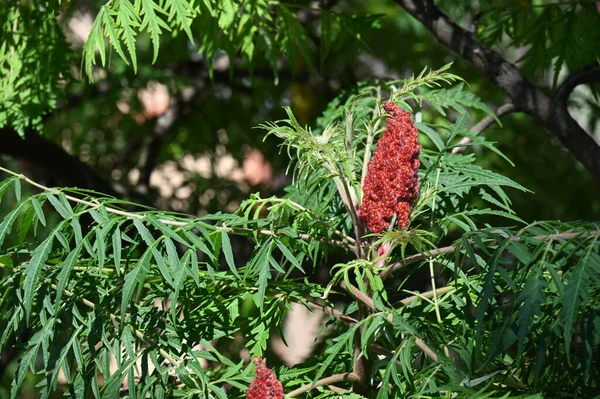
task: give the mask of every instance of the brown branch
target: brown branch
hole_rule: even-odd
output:
[[[440,255],[454,252],[458,249],[457,246],[448,246],[433,250],[409,256],[400,261],[391,264],[384,270],[380,273],[380,277],[383,279],[387,278],[390,274],[405,266],[425,259],[426,258],[432,257],[434,258]]]
[[[393,352],[379,345],[372,343],[369,347],[370,351],[376,354],[378,354],[384,356],[388,358],[392,358],[395,354]]]
[[[344,282],[340,282],[340,286],[346,290],[359,301],[359,307],[362,305],[367,307],[371,310],[376,310],[374,303],[371,298],[370,298],[359,290],[359,289],[352,285],[347,286]],[[422,339],[415,337],[415,342],[425,353],[429,357],[433,360],[437,362],[438,358],[432,349],[428,347]],[[387,321],[391,324],[393,324],[393,320],[391,315],[387,316]],[[358,349],[360,346],[358,344]]]
[[[361,350],[361,338],[363,334],[362,326],[360,326],[354,333],[353,373],[358,377],[356,381],[353,381],[352,390],[356,393],[365,396],[367,396],[369,389],[370,362]],[[358,305],[359,309],[359,318],[364,319],[369,312],[363,304],[359,303]]]
[[[376,310],[373,300],[364,293],[359,290],[358,288],[351,284],[347,285],[343,280],[340,284],[340,286],[354,297],[360,302],[365,305],[372,310]]]
[[[337,387],[338,386],[331,385],[327,385],[327,388],[332,391],[339,394],[348,393],[349,391],[349,390]]]
[[[351,324],[357,323],[358,321],[352,317],[348,316],[332,307],[307,300],[310,307],[321,310],[321,311],[345,322]]]
[[[600,146],[569,114],[566,104],[560,96],[549,97],[527,80],[515,65],[505,60],[497,53],[489,48],[471,32],[460,27],[438,8],[432,0],[397,0],[395,1],[427,28],[441,44],[454,51],[480,71],[495,85],[502,90],[511,100],[517,111],[525,112],[539,122],[558,138],[563,144],[600,184]],[[570,86],[582,80],[582,78],[573,80],[559,92],[567,93]]]
[[[286,396],[292,398],[297,396],[314,388],[331,384],[345,381],[349,381],[354,382],[359,380],[359,377],[355,374],[351,372],[346,373],[333,375],[319,380],[314,383],[310,383],[303,386],[287,394]]]
[[[421,338],[415,337],[415,343],[432,361],[437,362],[438,360],[438,356]]]
[[[571,93],[577,85],[596,82],[600,82],[600,62],[594,62],[587,65],[580,70],[573,73],[566,78],[556,90],[553,95],[553,98],[561,102],[566,103]]]
[[[380,274],[381,278],[383,279],[387,278],[390,274],[406,266],[423,260],[431,257],[434,258],[440,255],[456,252],[463,249],[463,245],[453,245],[409,256],[402,260],[391,264]],[[567,240],[577,237],[589,235],[590,236],[600,236],[600,231],[589,231],[585,232],[569,232],[559,233],[542,236],[536,236],[524,238],[517,236],[512,237],[510,240],[516,242],[521,242],[525,240],[536,240],[541,241],[557,239],[563,239]],[[488,243],[488,245],[496,245],[498,241],[494,240]],[[478,248],[479,246],[473,243],[473,248]]]
[[[364,233],[361,220],[358,215],[357,203],[354,201],[355,197],[354,193],[346,182],[342,179],[334,178],[339,193],[349,215],[353,223],[355,234],[355,238],[356,244],[354,254],[359,258],[363,258],[362,237]]]
[[[427,291],[422,293],[405,298],[396,303],[392,305],[394,308],[406,306],[418,299],[423,298],[429,298],[435,295],[440,295],[448,292],[455,288],[447,285],[446,287],[441,287],[434,290]]]
[[[488,115],[470,129],[473,132],[477,133],[477,134],[482,132],[491,126],[496,122],[496,118]],[[499,118],[507,114],[511,113],[515,111],[515,106],[511,103],[506,103],[498,108],[495,113],[497,118]],[[454,147],[451,152],[455,154],[465,151],[468,147],[464,146],[473,140],[469,137],[465,137],[457,143],[463,146],[459,147]]]
[[[355,345],[354,354],[353,371],[358,378],[353,384],[353,389],[356,393],[365,394],[367,389],[367,383],[369,363],[361,351],[361,329],[359,328],[355,333],[354,339]],[[372,299],[352,284],[346,284],[343,280],[339,285],[358,300],[359,318],[362,320],[367,317],[371,310],[377,310]]]
[[[15,130],[5,127],[0,130],[0,135],[2,142],[0,146],[0,154],[6,154],[17,160],[26,162],[28,166],[35,169],[36,175],[44,175],[44,180],[49,181],[52,185],[84,188],[104,193],[110,196],[117,196],[123,194],[108,180],[101,176],[88,165],[66,151],[58,145],[31,129],[27,129],[24,138],[20,137]]]

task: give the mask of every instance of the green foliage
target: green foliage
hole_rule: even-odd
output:
[[[324,18],[319,43],[314,44],[306,27],[302,25],[292,7],[284,2],[259,0],[253,2],[169,0],[161,3],[153,0],[116,1],[105,2],[98,8],[80,59],[81,70],[91,82],[103,76],[95,66],[115,71],[117,58],[131,66],[137,74],[138,68],[140,47],[144,49],[148,40],[152,49],[151,62],[157,62],[161,44],[168,46],[180,39],[186,56],[195,55],[206,59],[211,77],[214,71],[213,61],[225,53],[233,67],[238,56],[250,70],[259,62],[267,62],[271,67],[276,80],[282,55],[287,56],[292,72],[304,64],[308,69],[315,70],[315,57],[319,48],[321,64],[332,50],[363,48],[366,44],[361,33],[376,26],[376,17],[353,17],[332,11],[323,11]],[[0,7],[0,69],[2,73],[0,79],[0,127],[10,126],[23,135],[27,126],[42,131],[44,114],[55,109],[58,101],[64,94],[65,83],[74,78],[71,62],[76,63],[77,56],[65,41],[60,20],[72,12],[73,5],[50,2],[40,4],[23,1],[3,3]]]
[[[553,89],[557,86],[559,75],[565,66],[568,71],[577,71],[588,63],[600,60],[600,31],[596,28],[600,22],[600,15],[594,3],[589,1],[556,2],[542,1],[529,4],[509,1],[482,4],[477,16],[477,35],[487,43],[493,45],[506,45],[506,37],[510,41],[510,45],[516,48],[520,46],[531,46],[530,50],[525,53],[519,61],[523,63],[522,71],[531,77],[536,73],[549,70],[552,74]],[[456,2],[451,2],[452,6],[457,13]],[[464,2],[463,7],[468,8],[470,2]]]
[[[174,37],[184,32],[191,45],[197,48],[198,53],[208,58],[211,74],[213,61],[222,51],[233,61],[238,54],[252,69],[252,63],[257,56],[263,57],[272,67],[275,75],[277,75],[279,57],[285,53],[294,70],[298,53],[310,69],[314,67],[312,43],[306,28],[299,22],[296,14],[283,2],[262,0],[249,2],[230,0],[221,1],[205,0],[198,2],[186,0],[170,0],[162,3],[151,0],[137,0],[133,2],[121,0],[104,4],[96,17],[83,53],[84,68],[89,80],[93,80],[93,67],[96,63],[96,51],[99,55],[102,67],[108,66],[106,54],[108,50],[105,44],[107,38],[110,45],[123,60],[137,70],[136,44],[139,36],[145,34],[150,37],[153,51],[152,63],[157,60],[161,43],[161,35],[169,30]],[[365,46],[360,32],[370,25],[376,24],[373,17],[355,19],[329,11],[324,11],[321,29],[322,46],[321,54],[324,61],[334,45],[338,48],[352,41]]]
[[[233,214],[214,214],[193,218],[165,212],[133,209],[131,203],[76,189],[50,189],[17,174],[2,183],[0,194],[13,190],[19,205],[0,223],[0,243],[17,234],[16,247],[2,247],[1,260],[5,293],[0,304],[1,329],[0,349],[14,339],[21,343],[21,356],[12,391],[13,398],[30,370],[39,375],[43,398],[58,388],[57,373],[66,375],[71,396],[114,397],[127,380],[130,396],[177,397],[241,397],[253,374],[238,353],[244,347],[252,357],[267,354],[271,336],[282,335],[282,323],[293,302],[310,308],[335,305],[332,298],[345,291],[354,300],[333,318],[323,346],[309,362],[278,371],[286,391],[316,389],[312,397],[325,398],[333,394],[317,380],[353,371],[355,348],[371,367],[367,385],[378,389],[367,397],[388,398],[421,397],[542,397],[522,394],[527,391],[550,395],[557,390],[584,396],[598,388],[599,312],[595,302],[600,296],[599,226],[550,222],[525,225],[513,212],[505,188],[524,190],[518,183],[474,164],[475,155],[451,152],[455,147],[470,146],[497,151],[492,143],[469,130],[467,123],[470,107],[490,112],[462,83],[450,88],[440,86],[457,79],[443,67],[407,80],[360,86],[355,94],[337,100],[324,114],[315,132],[300,125],[289,109],[288,119],[261,126],[280,138],[296,165],[296,182],[285,198],[252,196]],[[367,235],[356,213],[362,196],[361,181],[385,120],[381,102],[388,97],[419,115],[426,112],[455,113],[459,117],[442,125],[418,122],[423,144],[420,195],[412,210],[412,225],[407,231],[391,228],[380,235]],[[332,249],[348,258],[334,266],[329,286],[308,281]],[[479,222],[483,214],[516,224],[516,228],[491,227]],[[420,275],[431,280],[431,290],[418,292],[411,288]],[[235,240],[247,240],[253,249],[247,257],[236,252]],[[39,194],[24,196],[21,192],[21,180],[43,189]],[[447,236],[458,237],[451,246],[441,246]],[[50,212],[60,219],[49,227]],[[116,360],[116,370],[109,367],[111,358]],[[362,397],[353,392],[344,397]]]
[[[34,227],[42,221],[35,212],[47,202],[64,219],[48,235],[42,244],[30,252],[30,260],[21,263],[21,250],[11,249],[2,258],[3,267],[18,279],[25,278],[22,287],[4,299],[3,306],[12,306],[21,301],[18,311],[3,328],[2,343],[25,326],[37,331],[27,346],[27,355],[22,359],[13,390],[16,395],[24,375],[42,349],[48,371],[44,392],[48,393],[56,388],[56,376],[59,370],[70,376],[76,389],[98,391],[98,375],[90,376],[87,367],[96,367],[105,380],[102,393],[110,396],[111,389],[118,389],[142,357],[157,368],[144,374],[144,381],[135,388],[139,395],[149,391],[155,394],[162,389],[173,390],[175,385],[162,378],[162,358],[167,359],[173,369],[189,387],[186,395],[199,393],[219,396],[219,372],[230,385],[238,379],[247,383],[249,376],[237,377],[241,364],[233,363],[211,346],[210,341],[220,339],[220,348],[228,348],[225,342],[240,333],[253,337],[249,343],[251,354],[258,355],[264,352],[272,323],[279,323],[291,300],[303,302],[304,296],[319,293],[319,287],[304,281],[272,281],[271,271],[285,273],[286,269],[299,267],[301,260],[296,259],[282,242],[292,247],[300,246],[308,249],[315,244],[303,240],[296,228],[266,232],[262,227],[268,222],[259,220],[250,221],[233,215],[215,215],[193,220],[155,212],[126,212],[116,199],[80,197],[80,192],[50,190],[27,199],[0,224],[3,240],[17,219],[33,219],[25,229]],[[255,231],[264,234],[257,238],[258,258],[237,271],[228,234],[234,233],[252,237]],[[226,369],[211,375],[211,383],[207,383],[198,359],[223,363]],[[116,357],[119,368],[115,372],[103,368],[110,356]],[[252,299],[263,312],[241,310]],[[92,223],[82,228],[79,220],[91,215]],[[225,258],[230,271],[221,270],[219,256]],[[57,353],[47,348],[64,344],[64,349]],[[275,246],[284,250],[282,256],[270,251]],[[103,343],[99,349],[89,342],[91,338]],[[19,181],[12,179],[4,188]]]
[[[37,7],[27,2],[17,2],[11,4],[4,2],[0,8],[0,127],[11,126],[23,135],[27,127],[41,128],[43,115],[50,110],[56,108],[57,100],[60,96],[61,73],[67,73],[67,62],[71,55],[60,28],[55,20],[56,14],[53,7]]]
[[[600,249],[598,224],[550,221],[528,224],[513,211],[512,195],[532,195],[524,186],[482,164],[480,154],[487,152],[512,165],[495,144],[471,128],[476,115],[496,116],[447,65],[435,70],[424,69],[410,79],[363,82],[331,101],[314,127],[304,126],[301,118],[287,106],[285,119],[260,125],[290,156],[294,179],[283,197],[253,194],[232,213],[215,213],[197,217],[162,211],[77,188],[51,188],[2,167],[8,177],[0,183],[0,199],[6,194],[15,205],[0,223],[0,351],[13,347],[19,355],[9,395],[18,397],[24,384],[34,385],[44,399],[63,392],[70,397],[164,397],[242,398],[254,374],[248,357],[267,356],[288,394],[325,398],[495,398],[590,397],[600,390]],[[144,70],[146,63],[172,62],[171,58],[201,58],[213,77],[214,61],[226,54],[232,67],[268,65],[276,76],[284,54],[292,72],[323,70],[334,53],[368,47],[366,38],[380,23],[379,17],[346,13],[344,8],[279,1],[114,0],[100,3],[80,61],[88,79],[126,88],[97,103],[86,103],[92,134],[115,121],[106,105],[132,99],[131,89],[171,75],[171,66],[160,72]],[[56,107],[73,55],[66,47],[58,21],[71,10],[68,3],[18,1],[0,6],[1,126],[12,126],[22,134],[28,126],[40,129],[43,113]],[[523,60],[527,74],[554,66],[554,84],[561,68],[576,69],[597,52],[597,13],[589,3],[496,7],[482,5],[478,35],[494,45],[506,34],[515,46],[535,45]],[[393,101],[412,114],[421,142],[420,194],[411,211],[411,225],[404,231],[391,227],[380,235],[370,234],[358,216],[368,163],[386,124],[383,101]],[[271,340],[280,337],[285,344],[284,321],[294,303],[329,314],[310,359],[291,368],[276,365]],[[253,118],[261,118],[274,99],[267,94],[226,103],[213,101],[213,109],[224,108],[226,120],[243,101]],[[127,129],[113,127],[107,142],[132,139],[140,127],[136,121]],[[181,158],[186,152],[185,140],[169,148]],[[332,264],[329,282],[318,279],[321,270]],[[330,377],[346,392],[335,392],[324,378]],[[73,142],[90,146],[90,137],[79,136]],[[187,86],[191,79],[172,80],[172,86]],[[70,119],[79,124],[78,109]],[[199,134],[199,142],[213,139]]]

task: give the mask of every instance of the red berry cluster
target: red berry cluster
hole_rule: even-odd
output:
[[[391,115],[386,118],[388,124],[368,165],[368,172],[364,180],[362,205],[359,211],[360,218],[367,226],[372,233],[379,233],[388,227],[393,216],[397,215],[397,225],[403,229],[408,227],[410,219],[410,205],[418,195],[418,170],[420,162],[418,157],[422,147],[417,140],[418,132],[413,123],[410,114],[391,102],[384,102],[384,110]]]
[[[246,399],[284,399],[283,387],[276,377],[273,371],[267,368],[262,358],[256,357],[253,362],[255,363],[256,367],[255,374],[257,375],[246,392]]]

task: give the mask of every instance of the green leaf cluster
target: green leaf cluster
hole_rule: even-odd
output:
[[[542,1],[534,4],[507,2],[485,4],[481,9],[477,33],[485,42],[494,45],[500,45],[507,37],[513,47],[530,46],[519,61],[523,64],[522,71],[530,76],[551,68],[553,87],[556,87],[560,73],[565,68],[570,71],[577,71],[590,62],[598,61],[600,54],[600,31],[596,28],[600,22],[600,14],[593,3],[588,1],[558,2]]]
[[[28,126],[38,130],[42,127],[43,115],[56,107],[61,92],[60,88],[66,77],[68,61],[74,57],[66,42],[62,31],[56,21],[56,13],[53,6],[37,7],[27,2],[3,2],[0,8],[0,127],[10,126],[23,136]]]
[[[333,376],[348,388],[352,385],[342,377],[357,372],[358,361],[367,364],[362,390],[355,376],[349,397],[403,398],[552,397],[568,391],[584,398],[599,389],[600,299],[599,229],[598,224],[542,222],[527,225],[513,213],[508,190],[527,190],[517,183],[477,164],[475,155],[453,149],[500,151],[480,134],[469,129],[471,109],[491,113],[476,96],[465,92],[466,86],[445,67],[425,71],[404,81],[366,83],[332,102],[314,129],[301,126],[289,108],[286,119],[260,126],[279,138],[295,164],[295,181],[283,198],[252,195],[232,214],[218,213],[195,217],[153,210],[82,189],[52,189],[2,168],[10,177],[0,185],[0,196],[12,191],[18,205],[0,222],[0,284],[5,292],[0,300],[0,350],[17,342],[21,356],[11,392],[15,398],[28,373],[36,374],[43,398],[58,389],[60,372],[71,397],[116,397],[127,383],[127,396],[241,398],[253,375],[245,357],[272,356],[271,338],[286,340],[284,322],[294,302],[310,309],[323,309],[329,315],[312,358],[291,368],[276,368],[287,393],[311,391],[312,397],[327,398],[336,393],[320,379]],[[414,116],[422,145],[419,198],[413,205],[409,229],[390,228],[381,234],[368,234],[358,215],[363,194],[361,188],[373,152],[385,127],[384,100],[393,100]],[[314,278],[327,264],[328,256],[336,256],[329,284]],[[40,194],[22,195],[22,181],[41,189]]]

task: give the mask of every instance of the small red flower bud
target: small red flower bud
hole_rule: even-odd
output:
[[[384,109],[391,115],[386,118],[388,123],[382,137],[378,142],[372,158],[368,165],[368,171],[364,182],[362,204],[359,210],[359,217],[373,233],[379,233],[388,227],[394,215],[400,228],[404,229],[408,227],[410,220],[410,206],[418,196],[418,176],[417,172],[420,165],[419,156],[422,147],[417,140],[418,132],[413,123],[410,114],[391,102],[384,102]]]
[[[284,396],[282,384],[278,381],[273,371],[267,368],[262,358],[257,357],[252,361],[256,364],[255,378],[246,392],[246,399],[283,399]]]

